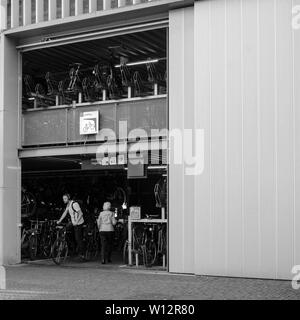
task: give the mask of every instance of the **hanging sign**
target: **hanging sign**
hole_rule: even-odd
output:
[[[99,111],[92,111],[88,112],[82,112],[80,115],[80,135],[88,135],[97,134],[99,130]]]

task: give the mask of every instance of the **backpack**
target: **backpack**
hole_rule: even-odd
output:
[[[72,204],[72,208],[74,212],[78,212],[75,210],[74,211],[74,206],[73,208],[74,203],[78,203],[83,214],[83,218],[85,223],[89,223],[91,218],[91,215],[90,215],[88,210],[83,201],[81,200],[73,200]]]

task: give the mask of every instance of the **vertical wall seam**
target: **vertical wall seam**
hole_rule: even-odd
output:
[[[225,49],[225,53],[224,57],[225,61],[225,110],[224,123],[225,121],[224,128],[224,137],[225,145],[224,143],[225,155],[225,183],[224,187],[225,195],[225,272],[226,276],[228,273],[228,148],[227,141],[228,137],[227,130],[227,123],[228,101],[228,85],[227,80],[228,74],[227,55],[228,45],[227,40],[228,42],[227,34],[228,30],[227,29],[227,0],[225,0],[225,24],[224,29]]]
[[[193,260],[194,268],[195,273],[199,273],[199,267],[198,260],[199,262],[197,251],[197,247],[198,239],[196,238],[196,234],[195,229],[197,228],[197,224],[198,220],[195,214],[197,211],[197,207],[196,195],[193,200],[194,204],[194,227],[193,231],[194,233],[193,237],[194,241],[194,246],[193,250],[194,258]],[[198,29],[197,20],[196,18],[198,13],[197,10],[198,10],[196,4],[194,6],[194,19],[193,23],[194,27],[194,37],[193,35],[194,46],[193,51],[194,49],[194,69],[196,72],[198,65],[198,64],[195,58],[197,56],[196,52],[198,47],[197,37]],[[198,129],[197,122],[197,117],[199,113],[197,106],[198,101],[198,97],[196,97],[196,92],[197,92],[196,88],[197,82],[196,77],[196,73],[195,71],[193,75],[194,95],[194,109],[195,107],[194,125],[195,129]],[[193,185],[194,185],[195,194],[197,194],[198,188],[198,183],[197,179],[194,179]]]
[[[242,164],[241,169],[241,198],[242,220],[242,275],[246,274],[245,273],[245,185],[244,187],[245,181],[245,176],[244,178],[245,173],[244,144],[244,117],[245,97],[244,86],[245,88],[244,79],[244,47],[243,49],[244,43],[244,37],[243,14],[243,0],[240,0],[240,12],[241,32],[240,34],[241,46],[241,100],[242,104],[241,109],[241,147],[241,160]]]
[[[181,56],[182,60],[181,67],[181,72],[183,76],[183,80],[184,79],[182,88],[183,88],[182,96],[182,100],[183,110],[185,109],[185,93],[186,89],[185,80],[185,70],[184,66],[185,52],[185,33],[184,35],[185,27],[185,12],[184,8],[181,12],[182,23],[181,24],[182,28],[181,31],[182,43],[184,43],[184,47],[183,45],[181,49]],[[185,218],[183,214],[182,216],[182,224],[183,228],[182,233],[182,270],[185,271]],[[185,202],[185,170],[185,166],[184,159],[182,159],[183,163],[183,170],[182,174],[183,174],[182,180],[183,184],[183,195],[182,212],[184,212]],[[182,133],[184,134],[185,122],[185,114],[186,113],[182,112],[182,127],[183,131]],[[182,158],[184,154],[184,142],[183,144],[183,151]]]
[[[258,200],[258,225],[259,241],[258,256],[259,254],[258,269],[260,275],[262,271],[262,238],[261,215],[261,116],[260,112],[261,106],[260,75],[261,70],[260,61],[260,13],[259,0],[256,1],[257,8],[257,150],[258,172],[258,188],[257,192]]]
[[[274,32],[275,48],[274,53],[275,57],[274,62],[274,69],[275,97],[275,130],[274,134],[275,140],[275,250],[276,248],[275,257],[275,274],[278,279],[278,78],[277,57],[278,59],[277,52],[278,48],[277,47],[277,0],[274,0]]]
[[[293,265],[297,264],[296,263],[296,121],[295,100],[295,37],[294,39],[295,34],[293,29],[291,27],[292,49],[292,103],[293,125],[293,252]],[[291,12],[294,5],[294,0],[291,0]]]
[[[209,173],[210,189],[209,193],[210,201],[210,225],[209,230],[210,244],[209,257],[210,261],[209,266],[210,264],[210,271],[212,268],[212,253],[213,249],[212,240],[212,214],[213,214],[212,210],[213,206],[212,197],[212,17],[211,15],[212,11],[211,4],[211,0],[209,3],[209,63],[210,89],[209,87],[210,93],[210,98],[209,119],[209,126],[210,124],[209,132],[210,130],[209,136],[210,134],[209,140],[210,150],[209,148],[210,156],[210,170],[209,168],[210,175]]]

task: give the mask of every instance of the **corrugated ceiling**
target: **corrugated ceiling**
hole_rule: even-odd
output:
[[[100,62],[105,63],[109,61],[112,50],[114,53],[114,61],[117,65],[120,61],[120,55],[128,58],[130,62],[142,61],[148,58],[166,58],[166,29],[157,29],[155,30],[147,31],[119,36],[109,38],[90,41],[71,44],[28,52],[23,54],[23,74],[29,74],[38,80],[44,78],[46,72],[50,71],[54,77],[58,79],[67,76],[70,68],[70,64],[75,63],[82,63],[82,72],[86,73],[90,73],[94,65]],[[166,65],[166,61],[162,60],[157,66],[159,71],[164,72]],[[146,67],[144,65],[133,67],[137,70],[146,72]]]

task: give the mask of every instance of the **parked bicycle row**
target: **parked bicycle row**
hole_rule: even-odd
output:
[[[61,216],[60,220],[28,220],[28,224],[24,223],[22,233],[22,251],[23,257],[27,257],[33,260],[40,258],[51,258],[55,264],[59,265],[65,262],[68,257],[77,257],[81,261],[87,261],[96,260],[101,257],[101,264],[112,263],[111,255],[113,250],[117,251],[123,254],[123,262],[128,265],[128,228],[126,220],[118,221],[115,216],[115,213],[111,211],[111,204],[108,202],[104,203],[102,212],[93,219],[88,218],[84,208],[79,202],[71,199],[70,195],[66,194],[63,197],[66,208]],[[165,225],[156,224],[143,224],[133,227],[132,242],[132,255],[134,263],[150,267],[156,265],[161,265],[161,261],[167,250],[166,231]]]
[[[140,224],[136,225],[133,225],[132,232],[132,249],[131,253],[132,257],[132,265],[139,265],[141,264],[147,267],[151,267],[155,265],[161,265],[166,264],[166,260],[163,264],[163,260],[167,255],[167,230],[166,225],[154,223],[150,223]],[[129,263],[128,259],[129,255],[128,251],[129,249],[129,241],[127,240],[124,245],[123,250],[123,259],[125,264]]]
[[[25,74],[23,78],[24,88],[23,93],[24,107],[33,103],[37,106],[45,107],[49,106],[58,105],[70,104],[74,101],[79,103],[84,102],[104,101],[107,100],[156,95],[160,93],[166,93],[167,72],[162,73],[157,70],[156,64],[161,62],[159,59],[155,60],[149,58],[144,64],[144,70],[140,64],[138,68],[127,63],[126,60],[120,60],[120,64],[116,66],[113,62],[105,63],[98,63],[93,67],[84,66],[80,63],[72,63],[68,72],[59,74],[55,73],[47,72],[43,78],[35,79],[30,74]],[[68,74],[66,78],[61,78],[61,74]]]

